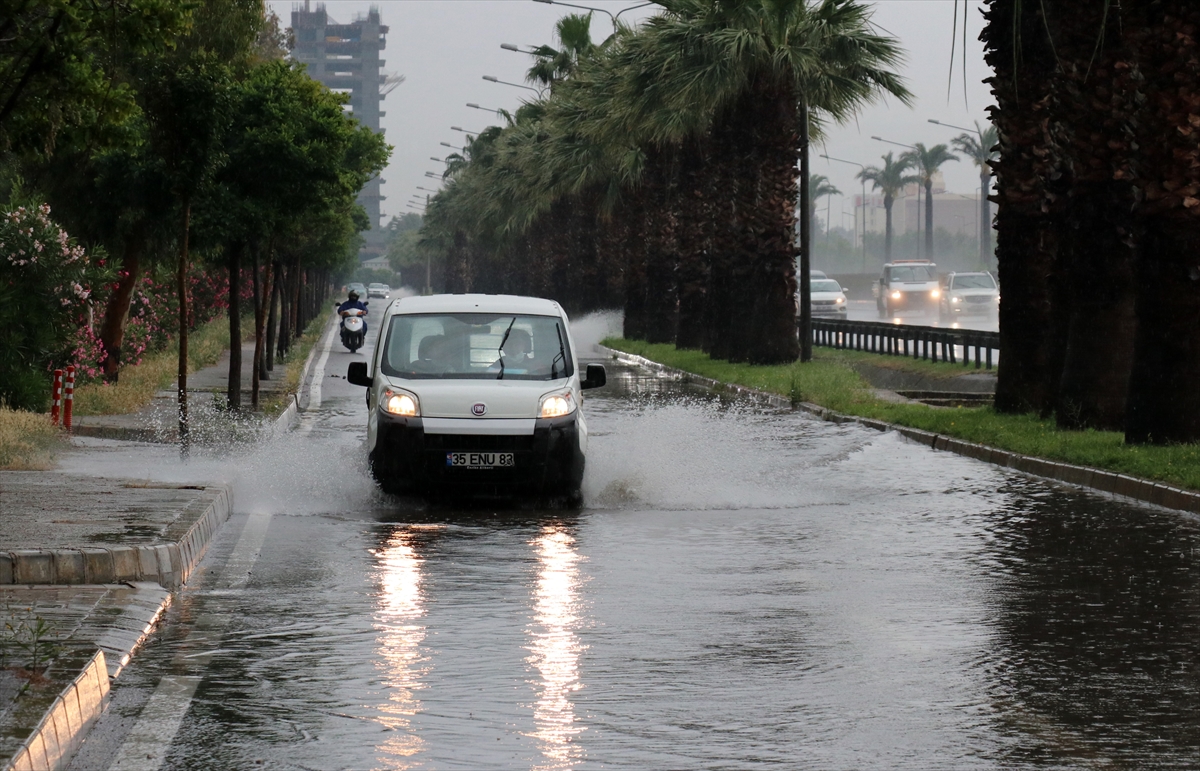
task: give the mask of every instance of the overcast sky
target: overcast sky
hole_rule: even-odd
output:
[[[374,5],[379,7],[388,28],[385,70],[407,78],[383,103],[386,139],[394,148],[389,167],[383,172],[384,222],[393,215],[413,211],[404,204],[438,185],[425,172],[442,172],[442,164],[430,159],[454,152],[439,143],[461,146],[464,135],[451,129],[453,125],[475,132],[498,122],[496,115],[465,106],[469,102],[490,108],[514,109],[533,92],[482,80],[484,75],[523,84],[530,57],[501,49],[500,44],[536,45],[553,42],[555,20],[575,9],[528,0],[379,0],[373,3],[350,0],[327,0],[326,6],[332,19],[345,24]],[[872,135],[906,144],[948,142],[960,132],[927,123],[931,118],[966,127],[985,121],[991,98],[983,79],[989,76],[978,37],[982,24],[979,0],[968,0],[966,47],[966,94],[964,99],[961,1],[948,0],[874,0],[874,24],[897,37],[908,56],[902,70],[916,99],[912,109],[891,101],[865,107],[855,122],[830,128],[824,147],[814,149],[813,172],[824,174],[848,197],[831,199],[833,226],[839,225],[840,210],[853,211],[852,196],[861,190],[856,167],[819,158],[821,153],[861,164],[876,164],[887,151],[903,152],[905,148],[874,141]],[[944,166],[947,189],[970,194],[978,189],[978,170],[965,160]],[[608,15],[597,13],[593,22],[593,37],[600,40],[612,31]],[[605,0],[577,3],[616,12],[639,3]],[[270,2],[285,25],[290,25],[292,2]],[[623,13],[622,20],[644,18],[653,6]],[[954,45],[953,83],[947,96],[952,41]],[[953,34],[956,4],[958,9],[958,34]]]

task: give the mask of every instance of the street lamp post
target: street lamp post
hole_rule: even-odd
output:
[[[917,189],[916,212],[916,250],[919,257],[921,252],[921,206],[923,191],[923,185],[919,183]],[[871,136],[873,140],[907,148],[911,150],[916,150],[915,146],[884,139],[878,136]],[[926,255],[926,259],[930,259],[932,255]]]
[[[476,136],[481,132],[473,131],[469,131],[457,126],[450,126],[451,129],[468,135],[469,136]]]
[[[476,103],[466,103],[466,106],[472,108],[487,111],[500,115],[504,114],[502,110],[495,109],[483,107]]]
[[[481,77],[486,81],[506,85],[532,91],[538,94],[541,99],[544,95],[544,89],[539,90],[539,89],[513,82],[499,80],[496,76],[485,75]]]
[[[862,269],[864,274],[867,273],[866,246],[866,210],[865,187],[865,179],[860,177],[860,181],[862,185],[861,195],[860,199],[862,208],[861,212],[862,226],[861,244],[863,265]],[[835,161],[851,165],[858,166],[861,170],[865,171],[865,166],[861,164],[843,159],[832,157],[826,154],[822,154],[821,157],[831,161]]]
[[[454,146],[449,143],[445,142],[440,142],[439,145],[461,152],[466,152],[466,148]]]

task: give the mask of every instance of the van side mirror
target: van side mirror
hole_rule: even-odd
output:
[[[606,383],[606,371],[602,364],[588,364],[586,368],[586,376],[580,385],[581,389],[590,389],[604,386]]]
[[[347,380],[352,384],[367,387],[371,387],[374,379],[367,374],[367,362],[349,362],[347,373]]]

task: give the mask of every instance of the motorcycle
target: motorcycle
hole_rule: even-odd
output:
[[[353,353],[364,344],[365,336],[365,322],[366,310],[352,308],[341,312],[342,319],[341,326],[341,340],[344,346]]]

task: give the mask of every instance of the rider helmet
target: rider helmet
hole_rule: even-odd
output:
[[[360,298],[358,292],[354,290],[350,290],[348,294],[348,299],[351,301],[356,301]]]

